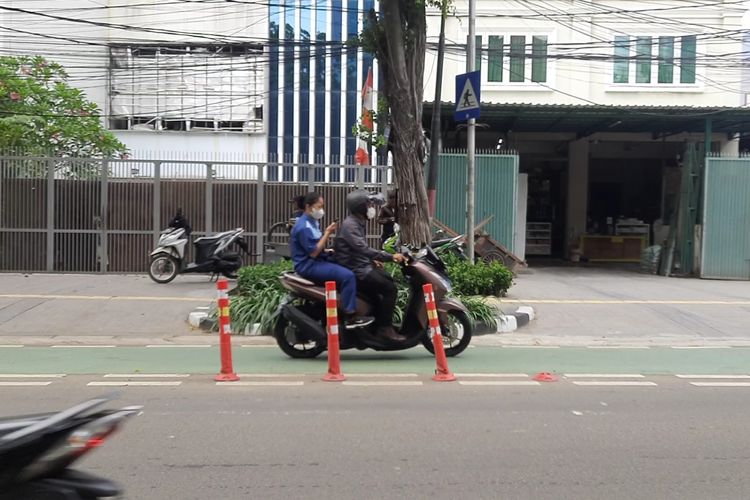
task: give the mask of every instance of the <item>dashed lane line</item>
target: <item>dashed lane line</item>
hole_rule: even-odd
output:
[[[690,374],[677,374],[676,377],[683,379],[750,379],[750,375],[731,375],[709,374],[704,375]]]
[[[191,376],[188,374],[148,374],[139,373],[135,374],[106,374],[102,376],[105,378],[186,378]]]
[[[528,378],[529,374],[519,373],[455,373],[455,376],[461,378]]]
[[[95,381],[87,383],[87,386],[110,387],[140,386],[171,386],[173,387],[182,385],[182,381]]]
[[[540,386],[541,384],[535,381],[519,381],[497,380],[483,380],[463,381],[459,380],[459,385],[466,386]]]
[[[345,381],[341,384],[348,386],[420,386],[424,385],[422,381]]]
[[[645,381],[573,381],[572,384],[579,386],[591,386],[614,387],[651,387],[659,385],[653,382]]]
[[[581,373],[572,373],[570,374],[564,374],[565,377],[570,378],[607,378],[611,379],[614,378],[646,378],[641,374],[603,374]]]
[[[51,384],[51,381],[42,382],[22,381],[17,382],[0,382],[0,387],[24,387],[43,386],[47,386]]]
[[[147,348],[208,348],[213,347],[209,344],[204,345],[202,344],[198,345],[198,344],[191,345],[191,344],[180,345],[166,344],[152,344],[144,346]]]
[[[750,387],[750,382],[691,382],[690,384],[697,387]]]
[[[62,378],[66,376],[66,374],[0,374],[0,379],[4,379],[33,378]]]
[[[238,387],[236,386],[251,386],[258,387],[256,386],[278,387],[282,387],[303,386],[305,381],[236,381],[234,382],[216,382],[216,386]]]

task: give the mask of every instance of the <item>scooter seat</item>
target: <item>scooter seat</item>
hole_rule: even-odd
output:
[[[283,274],[285,277],[298,283],[302,285],[309,286],[320,286],[315,283],[304,278],[294,272],[287,272]]]

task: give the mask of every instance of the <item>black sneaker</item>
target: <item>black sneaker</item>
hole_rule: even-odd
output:
[[[364,327],[369,325],[374,322],[374,318],[367,316],[353,316],[345,320],[345,329],[354,329]]]

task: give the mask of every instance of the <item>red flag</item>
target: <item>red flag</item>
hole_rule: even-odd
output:
[[[362,90],[362,127],[371,132],[374,130],[373,89],[373,81],[372,68],[369,68],[366,80]],[[366,140],[360,137],[358,146],[355,157],[358,165],[370,165],[369,151],[370,147]]]

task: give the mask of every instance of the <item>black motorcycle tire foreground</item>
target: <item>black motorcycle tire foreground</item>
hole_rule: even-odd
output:
[[[122,490],[109,480],[71,469],[71,465],[85,455],[100,446],[128,419],[138,414],[142,408],[133,406],[115,410],[108,409],[95,411],[96,408],[110,401],[110,396],[93,399],[57,413],[0,418],[0,500],[93,500],[116,497],[122,494]]]
[[[348,331],[340,321],[339,340],[341,349],[373,349],[379,351],[391,351],[409,349],[421,344],[433,354],[434,348],[429,333],[424,295],[422,285],[430,282],[433,286],[446,355],[450,357],[458,355],[468,347],[473,333],[473,324],[466,308],[459,300],[447,296],[451,286],[442,261],[431,248],[427,247],[414,256],[406,249],[402,249],[408,260],[401,268],[409,283],[410,291],[408,303],[401,324],[395,327],[407,339],[401,343],[376,336],[374,324]],[[280,307],[274,334],[278,345],[283,352],[292,358],[303,359],[315,358],[327,349],[326,320],[324,288],[319,284],[314,284],[293,273],[285,273],[280,278],[282,284],[290,293]],[[361,316],[372,315],[373,306],[361,295],[358,299],[357,311]]]
[[[207,237],[197,238],[193,243],[195,251],[195,263],[186,263],[186,248],[190,243],[192,230],[187,219],[183,216],[180,208],[175,216],[171,221],[167,229],[162,232],[156,249],[151,252],[148,271],[149,277],[157,283],[164,284],[171,282],[180,274],[210,274],[214,276],[221,274],[230,279],[237,279],[239,270],[243,265],[242,255],[229,250],[232,245],[237,245],[245,254],[249,254],[249,248],[243,237],[244,229],[239,228]]]

